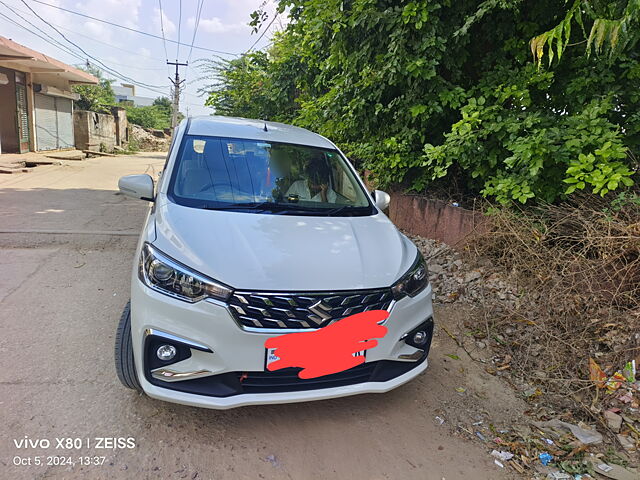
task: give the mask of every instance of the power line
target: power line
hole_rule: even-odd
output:
[[[166,40],[163,23],[163,13],[162,4],[161,0],[158,0],[159,6],[160,21],[162,37],[165,55],[165,61],[168,61],[168,55],[167,51]]]
[[[0,17],[4,17],[5,20],[18,27],[23,29],[29,33],[43,40],[48,43],[52,40],[56,43],[51,43],[51,45],[57,48],[79,60],[83,63],[85,63],[85,59],[80,56],[76,53],[70,50],[69,48],[49,37],[49,39],[44,36],[37,33],[33,31],[21,24],[15,21],[1,12],[0,13]],[[157,93],[163,96],[166,96],[166,92],[147,87],[138,83],[134,81],[135,82],[128,82],[135,85],[146,89],[155,93]],[[40,31],[45,35],[47,34],[38,29]]]
[[[54,47],[66,53],[79,60],[83,63],[85,63],[85,59],[64,45],[58,42],[54,43],[50,43],[51,41],[51,37],[48,39],[44,36],[37,33],[29,29],[23,25],[8,17],[4,13],[0,12],[0,16],[12,24],[25,30],[31,34],[41,39],[50,44]],[[141,87],[164,96],[166,96],[166,92],[164,92],[138,84],[137,82],[128,82],[140,87]],[[45,35],[47,33],[41,32]]]
[[[176,61],[177,61],[179,57],[180,47],[181,27],[182,15],[182,0],[179,0],[179,15],[178,32]]]
[[[257,44],[263,37],[269,29],[274,22],[275,20],[278,16],[279,12],[276,12],[271,20],[260,36],[258,38],[253,44],[245,53],[249,53]]]
[[[149,55],[145,55],[113,45],[109,43],[98,40],[94,37],[83,34],[70,29],[64,26],[51,22],[51,25],[55,25],[57,27],[74,34],[100,44],[128,53],[127,54],[158,61],[158,59]],[[124,64],[117,63],[111,60],[108,62],[118,65],[139,70],[164,70],[164,68],[150,67],[136,67]],[[29,15],[29,13],[8,5],[0,0],[1,3],[14,13],[18,14],[18,12]],[[28,22],[23,16],[17,15],[24,20]],[[30,22],[29,22],[35,28],[39,28]],[[56,40],[50,37],[52,41]]]
[[[5,13],[0,12],[0,16],[13,24],[42,39],[46,42],[79,60],[84,62],[84,58],[83,58],[69,48],[57,41],[52,37],[40,30],[36,26],[20,15],[18,15],[21,19],[25,21],[31,25],[43,34],[43,35],[36,33],[29,29],[25,26],[17,22],[4,14]],[[0,2],[4,5],[7,6],[4,2]]]
[[[190,48],[188,57],[186,62],[187,64],[185,72],[185,81],[188,77],[189,71],[189,65],[191,60],[193,49],[193,45],[194,45],[201,17],[204,1],[205,0],[200,0],[198,4],[197,4],[195,21],[194,22],[194,29]]]
[[[81,47],[72,41],[67,38],[62,32],[52,25],[35,11],[31,6],[27,4],[25,0],[21,0],[24,5],[35,15],[43,22],[55,31],[70,44],[72,45],[88,57],[92,59],[103,67],[107,72],[117,76],[126,80],[132,83],[136,81],[122,74],[116,70],[109,67],[95,57],[94,57],[87,52]],[[140,82],[139,83],[147,87],[156,88],[164,88],[163,86],[151,85]]]
[[[8,21],[20,28],[41,39],[84,63],[89,63],[87,60],[71,49],[67,46],[56,40],[37,26],[25,18],[18,14],[16,15],[19,17],[37,30],[41,35],[31,30],[25,26],[17,22],[0,12],[0,16],[4,17]],[[113,72],[109,69],[105,69],[106,72],[128,82],[162,95],[165,95],[165,92],[160,91],[135,81],[135,80],[125,77]],[[3,5],[9,9],[12,13],[16,13],[5,3],[0,1]]]
[[[204,0],[200,0],[197,9],[196,17],[194,25],[194,30],[191,44],[187,62],[188,63],[190,62],[193,50],[197,32],[199,25],[202,11],[204,2]]]
[[[29,0],[37,3],[76,15],[94,20],[103,23],[153,38],[162,39],[162,37],[146,32],[138,30],[101,19],[88,15],[51,4],[38,0]],[[194,45],[194,48],[219,54],[235,56],[239,56],[240,54],[210,49],[208,48]],[[165,41],[172,43],[180,43],[181,45],[188,46],[188,44],[178,42],[174,40],[168,39]]]

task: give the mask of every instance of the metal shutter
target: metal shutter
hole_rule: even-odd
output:
[[[35,117],[37,150],[52,150],[58,148],[57,115],[55,102],[55,98],[48,96],[35,93]]]
[[[74,137],[72,113],[72,100],[59,97],[55,99],[56,103],[58,135],[58,148],[62,149],[67,148],[74,148]]]
[[[19,131],[20,153],[24,153],[29,151],[29,123],[27,110],[26,89],[24,85],[16,84],[17,106],[17,111],[19,127]]]

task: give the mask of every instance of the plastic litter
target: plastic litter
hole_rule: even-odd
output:
[[[439,426],[443,424],[445,421],[442,417],[438,416],[435,416],[435,420],[436,422]]]
[[[541,462],[544,466],[546,466],[553,460],[553,456],[546,452],[544,452],[539,454],[539,458]]]
[[[635,374],[636,376],[636,369],[635,360],[634,360],[630,362],[627,362],[622,371],[623,376],[625,377],[628,382],[632,383],[636,381]]]
[[[616,371],[613,376],[609,378],[605,385],[608,393],[612,393],[619,389],[627,380],[623,374],[619,371]]]
[[[616,480],[638,480],[638,472],[631,471],[619,465],[602,463],[602,461],[593,457],[587,457],[586,460],[592,463],[595,471],[601,475]]]
[[[495,459],[494,458],[494,463],[499,466],[499,467],[504,468],[504,466],[499,460]]]
[[[476,436],[485,443],[486,439],[483,434],[479,432],[475,432]]]
[[[547,479],[552,480],[571,480],[573,477],[563,472],[557,471],[553,471],[555,472],[552,472],[547,475]]]
[[[535,425],[542,429],[551,428],[566,431],[570,431],[581,443],[588,445],[601,443],[603,439],[602,435],[595,430],[583,428],[577,425],[572,424],[556,419],[543,422],[536,422]]]
[[[491,453],[492,456],[502,461],[507,461],[513,458],[515,454],[505,451],[498,451],[494,449]]]
[[[544,441],[549,445],[554,445],[554,441],[550,439],[546,438],[544,438]]]

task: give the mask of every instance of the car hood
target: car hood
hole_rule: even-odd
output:
[[[363,289],[391,286],[415,261],[416,248],[405,236],[401,234],[383,213],[366,217],[323,217],[280,215],[206,210],[182,206],[166,201],[156,205],[155,217],[157,236],[154,245],[176,260],[210,277],[237,289],[273,291],[314,291]]]

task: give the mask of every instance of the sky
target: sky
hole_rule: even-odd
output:
[[[150,87],[136,86],[136,95],[154,98],[163,95],[170,96],[169,75],[174,76],[175,67],[166,65],[166,60],[185,62],[191,56],[189,67],[180,67],[180,79],[186,79],[184,93],[181,97],[180,111],[190,115],[200,115],[213,113],[212,109],[204,106],[205,99],[197,91],[206,81],[200,80],[201,73],[195,65],[196,60],[205,58],[214,59],[217,54],[196,48],[190,49],[193,38],[199,0],[42,0],[43,2],[162,37],[162,27],[167,40],[177,40],[180,34],[181,46],[168,42],[154,38],[129,31],[28,0],[0,0],[0,35],[71,65],[81,65],[90,54],[119,75],[127,77]],[[203,6],[194,45],[222,52],[221,57],[231,59],[249,49],[263,32],[252,34],[249,15],[263,4],[271,19],[276,7],[276,0],[203,0]],[[253,49],[258,49],[269,44],[272,33],[282,28],[284,19],[277,19]],[[28,6],[83,50],[86,54],[68,42],[50,26],[29,11]],[[75,52],[76,57],[43,35],[43,31]],[[115,78],[114,85],[129,82],[106,72],[106,78]],[[95,60],[88,58],[92,64],[100,66]],[[40,38],[31,32],[35,32],[46,38]],[[5,16],[20,24],[16,25],[9,20]]]

